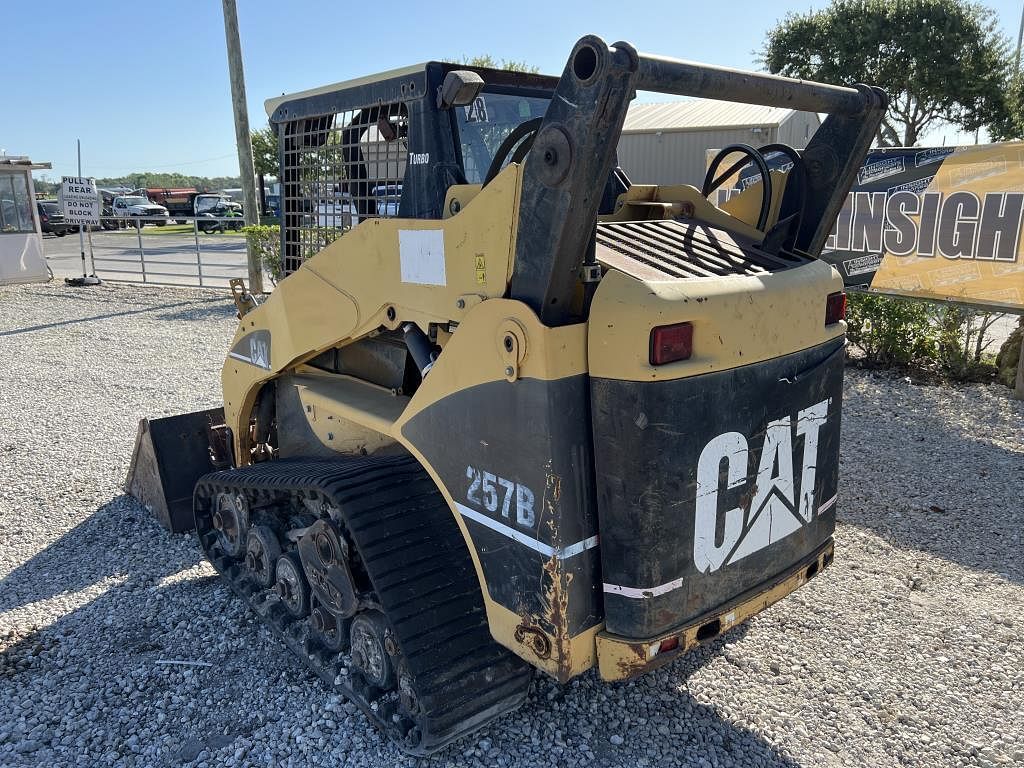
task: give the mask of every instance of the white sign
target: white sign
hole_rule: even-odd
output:
[[[427,285],[446,286],[445,256],[443,230],[398,230],[401,278],[402,282]]]
[[[98,225],[100,214],[100,199],[94,179],[63,176],[60,191],[60,199],[66,223],[73,224],[89,224]]]

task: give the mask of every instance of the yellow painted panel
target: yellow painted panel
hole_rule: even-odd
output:
[[[677,379],[760,362],[820,344],[845,332],[845,323],[824,326],[826,295],[843,289],[841,276],[827,263],[816,261],[778,273],[760,276],[737,276],[655,281],[636,279],[616,270],[609,270],[600,284],[591,308],[588,354],[590,374],[597,377],[643,381]],[[649,363],[650,332],[654,326],[690,321],[694,325],[692,358],[656,367]]]

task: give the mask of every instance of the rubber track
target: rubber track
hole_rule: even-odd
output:
[[[410,457],[365,458],[340,460],[279,460],[205,475],[196,485],[194,504],[199,540],[210,562],[267,625],[330,686],[354,702],[408,754],[426,755],[522,704],[528,691],[533,668],[492,640],[474,567],[450,510],[427,473]],[[310,637],[307,621],[291,619],[272,591],[259,588],[242,565],[221,552],[211,521],[213,500],[222,491],[245,494],[251,508],[305,511],[302,499],[311,499],[341,510],[342,522],[363,561],[378,601],[389,621],[418,697],[421,713],[412,718],[397,715],[394,705],[373,700],[381,693],[366,685],[357,671],[348,669],[343,655],[329,652]]]

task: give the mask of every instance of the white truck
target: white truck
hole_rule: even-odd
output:
[[[152,202],[146,197],[142,195],[123,195],[114,197],[112,205],[113,215],[133,226],[137,225],[141,226],[147,223],[152,223],[162,227],[168,223],[169,217],[167,208]]]

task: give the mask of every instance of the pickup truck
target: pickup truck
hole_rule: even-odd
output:
[[[168,210],[163,206],[152,203],[148,198],[141,195],[126,195],[114,197],[112,206],[113,216],[122,218],[132,224],[140,224],[153,223],[161,227],[168,223]]]

